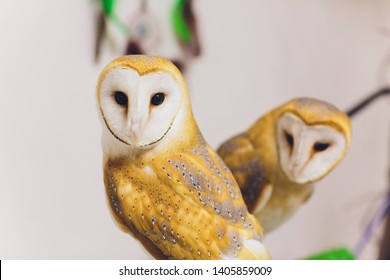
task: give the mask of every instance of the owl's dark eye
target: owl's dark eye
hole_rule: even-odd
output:
[[[294,143],[294,139],[292,135],[286,131],[283,133],[285,134],[285,138],[291,149],[293,147]]]
[[[313,147],[314,151],[319,152],[324,151],[331,145],[328,143],[324,143],[318,142],[316,143],[315,143]]]
[[[165,98],[165,94],[160,92],[155,94],[154,94],[151,99],[151,104],[155,106],[159,106],[160,105],[164,102]]]
[[[128,101],[128,99],[125,93],[121,91],[115,91],[114,97],[116,102],[117,103],[122,106],[123,106],[127,105]]]

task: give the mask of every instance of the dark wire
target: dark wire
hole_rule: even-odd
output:
[[[390,89],[389,87],[385,87],[370,95],[359,103],[350,109],[346,111],[346,114],[350,117],[354,116],[357,113],[373,102],[375,100],[381,97],[381,96],[390,95]]]

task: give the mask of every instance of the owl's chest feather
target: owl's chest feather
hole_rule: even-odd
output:
[[[248,215],[246,208],[239,204],[238,197],[227,181],[223,185],[214,181],[212,176],[206,176],[205,169],[188,160],[180,161],[180,156],[173,156],[159,161],[153,159],[149,161],[140,161],[136,164],[127,162],[107,162],[105,170],[105,180],[106,190],[110,205],[117,218],[133,232],[141,234],[149,239],[168,256],[172,256],[178,259],[219,259],[224,254],[238,255],[242,245],[240,237],[241,234],[253,236],[255,223]],[[219,177],[218,171],[215,178]]]

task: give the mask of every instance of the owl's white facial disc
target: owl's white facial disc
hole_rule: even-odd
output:
[[[279,153],[279,161],[283,171],[291,181],[302,184],[318,180],[324,176],[333,168],[343,155],[346,145],[346,141],[342,133],[329,126],[323,125],[308,125],[295,115],[291,113],[286,113],[281,116],[277,122],[277,141]]]
[[[119,140],[131,146],[138,147],[146,147],[158,142],[168,133],[179,110],[182,100],[182,94],[179,86],[175,80],[168,74],[163,72],[156,72],[140,76],[137,71],[130,68],[117,68],[108,73],[102,82],[98,93],[100,100],[100,105],[104,120],[111,133]]]

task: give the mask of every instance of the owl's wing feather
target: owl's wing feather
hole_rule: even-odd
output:
[[[126,209],[126,205],[121,205],[117,196],[118,192],[124,194],[126,189],[132,188],[131,183],[124,178],[121,174],[122,168],[116,168],[119,166],[108,164],[104,170],[104,181],[106,188],[106,194],[107,200],[111,207],[109,207],[111,216],[114,220],[119,229],[126,233],[130,234],[141,243],[146,251],[150,253],[155,259],[160,260],[166,260],[167,258],[157,246],[148,238],[141,234],[134,224],[130,222],[123,218],[123,213]]]
[[[260,259],[269,258],[268,254],[253,248],[249,248],[247,244],[262,244],[262,229],[255,217],[248,213],[237,184],[229,170],[215,152],[206,145],[199,145],[188,151],[162,154],[157,157],[148,159],[141,159],[138,167],[131,164],[118,165],[116,172],[114,166],[106,168],[109,172],[106,181],[106,187],[113,211],[132,231],[140,234],[147,238],[167,256],[176,259],[214,259],[229,258]]]
[[[159,177],[169,179],[164,182],[176,190],[175,192],[193,205],[192,209],[196,211],[189,216],[203,216],[197,222],[206,235],[196,233],[195,241],[199,242],[203,238],[210,238],[210,240],[203,239],[203,244],[207,244],[213,239],[216,240],[216,248],[222,258],[228,257],[239,258],[243,257],[251,259],[268,258],[268,254],[258,255],[260,254],[248,254],[245,249],[244,240],[252,240],[262,244],[261,237],[262,231],[261,227],[253,216],[249,214],[243,201],[239,187],[230,171],[218,155],[205,143],[201,143],[201,145],[195,146],[192,150],[168,156],[164,159],[164,163],[160,168],[155,164],[155,168],[160,170]],[[211,231],[207,232],[208,227],[216,229]],[[188,208],[186,208],[187,214],[188,216]],[[205,250],[209,247],[206,245]]]
[[[240,255],[240,259],[248,259],[246,260],[255,259],[269,259],[269,255],[263,243],[257,240],[244,240],[243,244],[243,248]]]
[[[223,160],[230,169],[240,188],[245,202],[250,212],[257,212],[262,210],[271,196],[273,189],[273,187],[264,169],[263,164],[260,160],[251,141],[245,132],[229,140],[221,145],[217,151]]]

